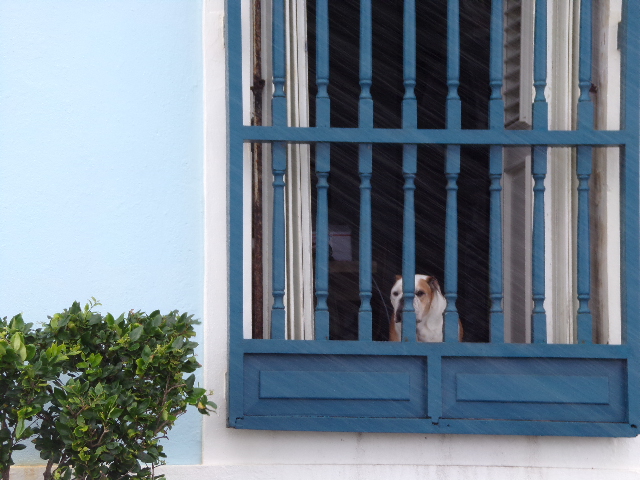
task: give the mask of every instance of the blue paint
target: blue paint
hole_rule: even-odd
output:
[[[329,340],[329,312],[327,303],[329,286],[329,253],[328,180],[330,169],[330,143],[317,143],[316,149],[317,198],[316,227],[316,279],[315,340]],[[317,33],[316,50],[316,65],[318,93],[316,99],[316,126],[321,127],[330,127],[330,99],[328,95],[329,73],[329,27],[328,0],[318,0],[316,11],[316,29]]]
[[[536,343],[546,343],[547,337],[546,315],[544,306],[545,294],[545,248],[544,183],[547,171],[547,159],[548,149],[544,147],[533,147],[532,173],[534,181],[534,201],[532,243],[532,293],[533,303],[531,327],[532,331],[531,342]]]
[[[579,305],[577,314],[578,332],[578,343],[592,343],[593,321],[589,304],[591,292],[591,263],[589,199],[589,179],[592,173],[593,153],[592,147],[577,147],[578,207],[577,234],[577,293]]]
[[[545,96],[545,90],[547,82],[547,0],[536,0],[535,7],[535,20],[534,67],[534,80],[535,96],[533,106],[533,128],[537,130],[548,130],[548,106]]]
[[[259,398],[263,398],[331,400],[387,400],[410,401],[410,374],[404,373],[312,371],[281,371],[261,370],[260,374],[259,389]]]
[[[312,128],[290,127],[245,126],[239,128],[239,133],[245,141],[265,142],[276,141],[286,141],[296,143],[331,142],[362,143],[406,143],[444,145],[484,145],[529,146],[537,145],[564,146],[586,145],[595,146],[616,146],[635,141],[633,135],[629,131],[601,130],[587,132],[583,131],[547,131],[544,121],[545,129],[533,130],[480,130],[434,129],[406,129],[356,128]],[[546,111],[546,101],[536,106]]]
[[[633,436],[637,434],[640,356],[636,354],[640,333],[638,300],[629,287],[623,287],[624,332],[628,345],[590,345],[588,202],[592,146],[620,146],[623,153],[623,273],[626,285],[638,285],[638,104],[640,100],[638,62],[625,62],[625,128],[620,131],[594,131],[589,125],[591,102],[584,93],[591,59],[582,59],[580,129],[573,131],[548,131],[548,105],[544,93],[547,81],[547,35],[546,0],[536,0],[534,63],[534,128],[530,131],[505,131],[503,123],[502,74],[502,0],[492,3],[489,130],[462,130],[458,90],[460,71],[460,0],[448,0],[447,128],[439,130],[416,129],[415,3],[407,0],[404,13],[403,129],[373,129],[371,26],[371,1],[361,1],[359,126],[355,128],[329,128],[328,71],[328,25],[326,0],[318,0],[318,119],[316,128],[246,127],[232,123],[231,165],[241,164],[239,142],[266,141],[277,147],[285,142],[316,143],[318,182],[318,229],[326,228],[326,199],[330,141],[358,144],[361,192],[360,245],[360,339],[356,341],[330,341],[232,340],[230,367],[233,373],[229,425],[239,428],[336,431],[611,436]],[[445,232],[445,342],[419,343],[412,338],[414,326],[406,323],[405,342],[371,342],[371,205],[372,145],[376,143],[403,144],[404,208],[403,275],[411,279],[415,270],[415,208],[413,195],[418,144],[444,145],[446,149],[447,206]],[[549,146],[578,146],[579,210],[579,337],[583,343],[575,345],[546,345],[544,186]],[[490,147],[490,283],[492,344],[458,343],[457,281],[458,269],[458,184],[461,145],[486,145]],[[534,207],[532,249],[532,344],[504,344],[501,195],[504,146],[530,145],[533,149]],[[389,399],[370,385],[376,377],[388,386],[397,370],[410,375],[410,400]],[[627,32],[640,30],[640,6],[635,3],[624,6],[629,15]],[[324,312],[326,302],[324,272],[317,272],[318,313]],[[590,2],[583,11],[580,41],[590,43]],[[627,37],[623,54],[640,51],[638,38]],[[242,311],[231,309],[233,332],[242,322]],[[239,191],[241,176],[232,177],[231,192]],[[370,396],[382,395],[389,404],[373,404]],[[412,298],[413,282],[407,281],[404,289],[407,299]],[[325,252],[319,253],[318,269],[327,264]],[[232,205],[232,226],[242,210]],[[316,332],[328,331],[325,319]],[[230,106],[237,107],[237,100],[230,99]]]
[[[99,311],[117,314],[136,308],[145,311],[179,309],[203,318],[203,182],[201,4],[197,1],[114,0],[107,2],[64,2],[43,0],[33,2],[0,2],[0,231],[0,316],[23,312],[26,320],[38,323],[77,300],[84,303],[93,295],[103,303]],[[201,461],[201,418],[197,413],[181,417],[165,443],[169,463],[195,464]],[[15,456],[19,464],[42,462],[32,449]],[[196,340],[203,344],[203,327],[199,326]],[[202,344],[197,351],[202,362]]]
[[[403,165],[402,169],[404,181],[403,238],[402,272],[403,280],[403,307],[402,338],[403,342],[416,342],[416,317],[413,305],[415,286],[415,248],[416,238],[415,215],[415,179],[417,172],[417,166],[418,146],[413,144],[404,144],[403,149]],[[402,129],[417,129],[417,100],[415,95],[416,75],[416,23],[415,0],[405,1],[404,9],[403,68],[405,93],[402,102]]]
[[[273,303],[271,315],[271,339],[284,339],[286,331],[286,314],[284,300],[286,281],[286,253],[285,196],[285,177],[287,166],[287,145],[282,142],[273,143],[272,152],[273,197],[272,261],[273,265],[272,272],[272,287]]]
[[[359,249],[359,286],[360,306],[358,316],[360,340],[368,341],[372,340],[372,310],[371,306],[372,288],[372,235],[371,212],[371,178],[373,170],[373,153],[371,144],[360,144],[359,149],[360,206]],[[361,0],[360,5],[360,81],[361,91],[359,101],[359,128],[373,128],[373,101],[370,90],[372,83],[372,9],[371,0]]]
[[[449,342],[458,342],[458,321],[459,317],[456,306],[458,285],[458,228],[457,181],[460,171],[460,146],[447,146],[446,154],[445,173],[447,180],[447,195],[445,229],[445,264],[444,295],[447,301],[447,305],[444,316],[444,341]]]

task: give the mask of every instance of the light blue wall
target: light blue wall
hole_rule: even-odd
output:
[[[119,313],[132,309],[145,311],[179,309],[203,317],[203,245],[201,0],[4,0],[0,2],[0,317],[22,312],[28,321],[38,322],[78,300],[84,302],[93,295],[102,302],[101,312]],[[198,413],[181,418],[166,447],[170,463],[200,463],[201,454],[200,419]],[[38,460],[33,451],[18,459],[24,464]]]

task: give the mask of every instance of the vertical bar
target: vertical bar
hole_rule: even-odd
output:
[[[243,339],[243,315],[244,297],[242,271],[244,273],[243,242],[237,240],[243,238],[243,189],[235,187],[228,190],[229,225],[227,234],[229,249],[228,285],[229,289],[229,341],[230,345],[229,366],[229,400],[228,425],[235,425],[236,419],[243,417],[243,353],[241,347]],[[239,132],[243,121],[242,112],[242,47],[241,2],[226,2],[227,30],[227,63],[229,71],[228,120],[227,126],[229,134],[228,171],[229,185],[239,186],[243,185],[243,140]]]
[[[544,183],[547,171],[548,146],[535,146],[533,150],[532,173],[534,181],[534,202],[532,244],[532,292],[533,302],[531,331],[532,329],[532,343],[546,343],[547,337],[546,312],[544,308],[545,292],[545,256]],[[547,83],[547,0],[536,0],[534,60],[534,80],[535,96],[533,106],[533,129],[538,130],[548,130],[548,106],[545,95],[545,90]]]
[[[495,343],[504,343],[503,278],[502,218],[501,192],[502,192],[501,182],[503,167],[503,147],[498,145],[490,146],[490,165],[489,169],[490,183],[490,292],[491,305],[490,310],[491,334],[491,341]],[[491,14],[491,31],[490,84],[491,91],[490,102],[490,129],[495,130],[504,130],[504,102],[502,94],[503,76],[503,20],[504,16],[502,0],[493,0]]]
[[[544,182],[547,171],[547,158],[548,150],[546,146],[535,146],[533,150],[533,163],[532,167],[534,183],[534,201],[532,247],[532,294],[533,298],[532,321],[532,343],[546,343],[547,336],[546,313],[544,308],[545,292],[545,230],[544,207]]]
[[[639,169],[640,147],[638,140],[640,129],[640,64],[637,60],[637,53],[640,49],[640,2],[633,0],[625,0],[623,4],[622,19],[623,34],[621,38],[623,87],[622,92],[623,127],[630,135],[631,140],[621,150],[621,190],[622,202],[621,220],[624,226],[622,230],[622,267],[623,271],[622,292],[622,328],[623,342],[633,347],[635,353],[640,343],[640,297],[636,291],[640,281],[640,256],[638,239],[640,235],[639,214]],[[628,388],[629,424],[639,425],[640,420],[640,402],[636,401],[640,394],[640,383],[637,379],[637,373],[640,368],[640,357],[636,353],[629,360],[629,371],[635,373],[630,377]]]
[[[590,242],[589,219],[589,179],[592,172],[593,151],[591,147],[579,146],[577,162],[578,192],[577,263],[577,277],[578,309],[577,319],[578,327],[578,344],[592,343],[592,315],[589,307],[590,293]],[[579,89],[580,93],[578,104],[578,130],[590,130],[594,128],[594,107],[590,97],[592,58],[592,0],[581,0],[580,7]]]
[[[413,303],[415,288],[415,181],[417,170],[417,145],[403,144],[404,205],[403,222],[403,263],[402,267],[403,283],[403,316],[402,335],[403,341],[416,342],[416,318]],[[404,4],[403,55],[404,84],[405,90],[402,105],[403,120],[402,127],[406,129],[417,128],[417,100],[415,95],[416,75],[416,19],[415,0],[405,0]]]
[[[640,297],[637,293],[637,286],[640,282],[640,255],[638,243],[640,236],[639,214],[638,209],[640,195],[638,182],[639,172],[640,145],[638,143],[638,135],[640,131],[640,66],[636,56],[640,48],[640,1],[626,0],[623,5],[624,40],[623,45],[623,126],[631,135],[632,140],[621,150],[622,192],[622,204],[621,218],[623,223],[622,262],[624,279],[622,283],[623,335],[623,342],[637,348],[640,343]],[[640,422],[640,404],[633,403],[637,416],[632,422]],[[640,391],[640,386],[635,385],[636,389]]]
[[[328,178],[330,170],[330,143],[317,143],[316,149],[317,196],[316,241],[316,285],[315,340],[329,340],[329,312],[327,303],[329,286],[329,257]],[[318,93],[316,100],[316,127],[330,127],[330,99],[328,94],[329,74],[329,23],[328,0],[317,0],[316,15],[316,65]]]
[[[273,197],[273,208],[272,257],[273,267],[272,276],[273,302],[271,318],[271,339],[284,339],[286,316],[284,298],[286,281],[285,248],[286,235],[285,214],[285,176],[287,165],[287,150],[285,142],[274,142],[272,149],[272,167],[274,192]],[[284,0],[273,0],[273,44],[272,48],[273,60],[273,75],[274,91],[272,103],[273,119],[273,126],[287,126],[287,111],[285,91],[286,63],[285,34],[285,17]]]
[[[590,95],[592,72],[592,0],[581,0],[580,13],[580,37],[579,60],[579,84],[580,94],[578,106],[578,129],[594,129],[594,108]]]
[[[445,284],[444,288],[447,305],[445,312],[445,342],[458,342],[458,314],[456,305],[458,285],[458,218],[457,195],[458,189],[457,182],[460,171],[460,145],[448,145],[446,151],[445,174],[447,181],[447,199],[445,229]],[[446,101],[446,128],[456,130],[461,128],[461,102],[458,91],[460,72],[460,9],[459,0],[449,0],[447,15],[447,79],[448,93]]]
[[[442,357],[438,355],[430,355],[427,363],[429,388],[427,390],[427,413],[433,424],[438,424],[442,414]]]
[[[273,126],[287,126],[287,110],[285,89],[286,73],[286,48],[285,25],[285,15],[284,0],[272,0],[272,13],[273,17],[272,38],[272,46],[273,80],[274,88],[272,103]]]
[[[359,168],[361,197],[360,202],[360,226],[359,239],[360,253],[359,278],[360,298],[361,302],[359,312],[359,339],[366,341],[372,339],[372,311],[371,307],[372,287],[372,251],[371,200],[372,144],[360,144],[359,149]],[[361,90],[359,102],[359,128],[373,129],[373,102],[370,91],[372,80],[372,9],[371,0],[360,0],[360,82]]]
[[[286,237],[285,228],[285,177],[287,162],[287,153],[286,142],[274,142],[272,149],[272,165],[274,194],[273,195],[273,226],[272,237],[273,267],[272,278],[273,300],[271,323],[271,339],[285,339],[285,324],[286,316],[284,298],[286,281],[285,260],[286,251],[285,246]]]
[[[548,130],[548,105],[545,96],[545,90],[547,83],[547,0],[536,0],[535,9],[534,67],[534,82],[535,94],[533,106],[533,128],[537,130]]]
[[[501,195],[502,191],[501,182],[503,166],[503,147],[499,145],[490,147],[490,253],[490,297],[491,301],[490,310],[491,334],[491,343],[504,343],[504,336],[503,285],[503,259],[502,236],[502,214]]]
[[[447,20],[448,24],[447,31],[447,78],[448,94],[446,100],[446,127],[449,129],[461,129],[461,102],[458,91],[460,83],[460,9],[459,0],[448,0],[448,7]]]
[[[589,192],[589,179],[592,172],[592,163],[593,151],[591,147],[579,146],[577,158],[578,196],[577,256],[577,275],[578,311],[577,317],[578,329],[578,344],[592,344],[592,315],[589,307],[590,293],[590,241]]]

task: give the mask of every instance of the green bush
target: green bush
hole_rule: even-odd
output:
[[[0,360],[0,367],[9,366],[6,378],[10,395],[2,401],[0,416],[2,445],[0,467],[8,472],[11,462],[11,452],[24,447],[18,441],[34,435],[33,442],[47,464],[45,479],[146,479],[163,478],[154,474],[155,466],[163,464],[166,456],[160,443],[178,418],[192,405],[205,415],[217,407],[207,399],[204,389],[195,387],[194,371],[200,367],[195,357],[194,326],[197,322],[190,315],[173,312],[163,316],[158,310],[148,314],[133,311],[115,318],[109,314],[103,316],[93,311],[95,301],[82,309],[76,301],[70,309],[53,316],[45,327],[34,331],[17,316],[0,333]],[[9,441],[6,447],[4,439],[8,435]]]

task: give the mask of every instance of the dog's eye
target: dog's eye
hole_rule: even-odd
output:
[[[421,290],[416,292],[415,291],[415,296],[420,297],[424,295],[425,293],[425,292]]]
[[[398,291],[394,291],[393,293],[392,291],[393,296],[397,296],[396,297],[400,294],[399,293]]]

